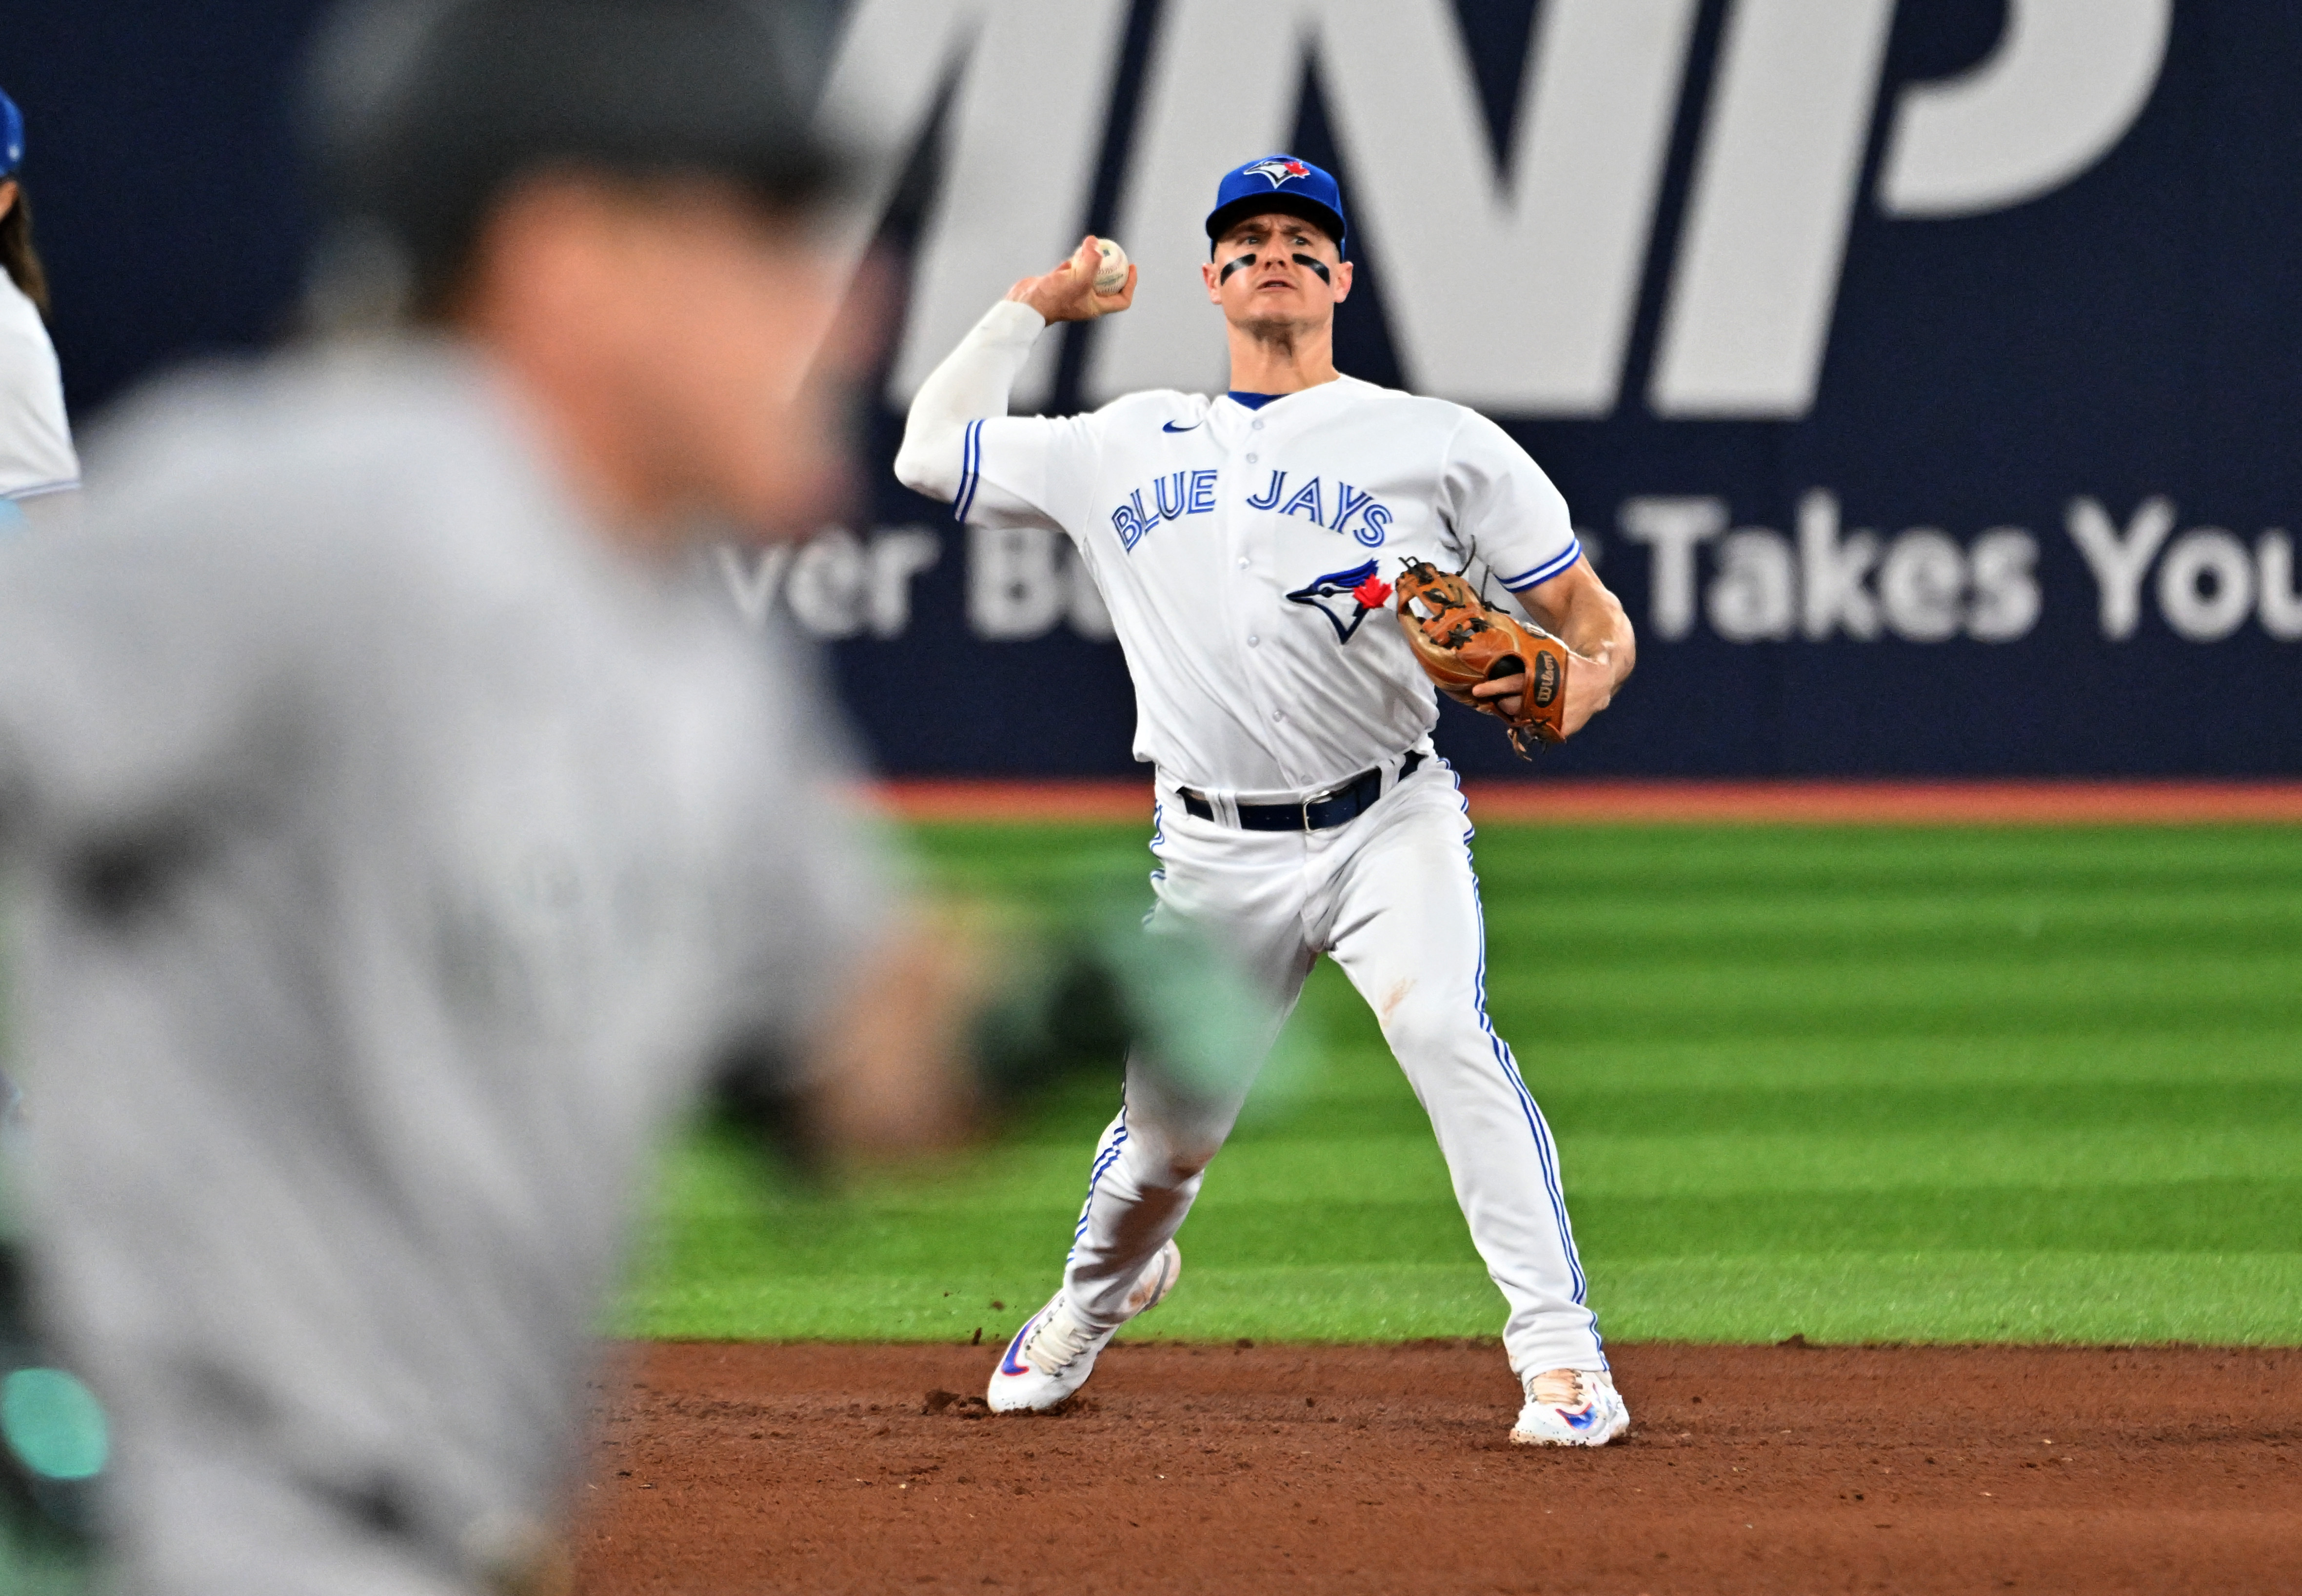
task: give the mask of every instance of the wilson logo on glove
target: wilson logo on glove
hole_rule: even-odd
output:
[[[1550,653],[1537,653],[1532,663],[1532,694],[1534,704],[1540,709],[1550,706],[1563,684],[1564,673],[1558,662]]]
[[[1397,584],[1399,618],[1416,658],[1442,693],[1465,705],[1505,720],[1515,751],[1530,758],[1526,737],[1550,743],[1563,741],[1564,688],[1570,655],[1562,643],[1486,605],[1459,574],[1443,573],[1425,560],[1408,562]],[[1483,683],[1525,676],[1516,716],[1504,710],[1502,698],[1479,699],[1472,690]]]

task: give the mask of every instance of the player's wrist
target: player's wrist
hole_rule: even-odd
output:
[[[1606,697],[1610,698],[1626,674],[1618,665],[1618,653],[1615,639],[1609,638],[1585,651],[1576,651],[1578,659],[1586,673],[1593,677]]]
[[[1075,302],[1075,296],[1056,286],[1048,285],[1043,281],[1024,296],[1023,302],[1040,316],[1044,324],[1051,325],[1056,323],[1088,319]]]
[[[1049,318],[1027,297],[1028,283],[1020,283],[1009,291],[1002,304],[994,307],[993,317],[1008,321],[1015,330],[1027,330],[1034,336],[1049,324]]]

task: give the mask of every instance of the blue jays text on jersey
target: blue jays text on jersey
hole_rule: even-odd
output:
[[[1315,474],[1288,492],[1288,470],[1273,468],[1264,489],[1246,499],[1248,508],[1301,517],[1338,534],[1348,532],[1360,545],[1381,548],[1394,513],[1371,493],[1337,477],[1331,493]],[[1154,480],[1147,506],[1143,487],[1131,489],[1127,500],[1111,511],[1110,519],[1124,550],[1130,552],[1155,525],[1214,511],[1218,470],[1176,471]],[[1170,425],[1164,430],[1177,432],[1194,430]],[[1331,502],[1334,510],[1331,520],[1326,508]]]

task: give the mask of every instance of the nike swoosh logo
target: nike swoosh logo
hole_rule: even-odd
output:
[[[1016,1376],[1028,1375],[1035,1371],[1017,1361],[1016,1353],[1038,1316],[1034,1315],[1032,1319],[1026,1322],[1011,1341],[999,1364],[998,1373]]]
[[[1186,432],[1196,429],[1201,423],[1193,423],[1189,426],[1179,426],[1172,421],[1164,424],[1163,431],[1172,433]]]

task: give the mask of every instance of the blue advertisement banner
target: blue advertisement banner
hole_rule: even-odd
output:
[[[987,305],[1093,230],[1126,244],[1144,278],[1128,315],[1044,338],[1015,408],[1063,414],[1144,387],[1222,388],[1222,326],[1197,288],[1201,217],[1222,170],[1281,147],[1337,172],[1352,214],[1358,284],[1338,323],[1338,365],[1352,375],[1469,403],[1502,423],[1565,491],[1587,550],[1640,631],[1640,668],[1612,710],[1539,767],[1556,773],[1753,776],[2273,775],[2302,772],[2301,427],[2302,260],[2302,11],[2268,0],[854,0],[836,28],[826,114],[856,118],[903,154],[841,220],[839,248],[890,260],[905,288],[864,441],[869,501],[804,546],[720,556],[731,602],[822,637],[870,745],[898,774],[1117,775],[1130,770],[1131,689],[1095,587],[1055,534],[963,529],[888,472],[911,392]],[[218,30],[155,5],[146,26],[56,9],[9,29],[0,66],[33,131],[28,172],[58,285],[60,352],[82,412],[163,358],[265,339],[287,324],[305,245],[280,95],[312,7],[278,0]],[[1472,772],[1522,770],[1495,724],[1449,709],[1441,746]]]

